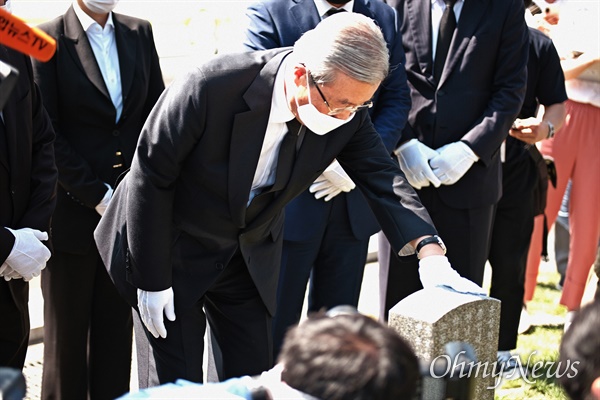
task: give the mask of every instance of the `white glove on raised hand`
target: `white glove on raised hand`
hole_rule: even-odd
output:
[[[12,269],[9,265],[5,263],[0,266],[0,277],[3,277],[5,281],[9,281],[12,279],[22,279],[22,276]]]
[[[315,181],[311,186],[309,190],[310,192],[315,194],[315,198],[318,199],[325,197],[324,201],[329,201],[342,192],[348,192],[356,187],[354,183],[341,166],[337,160],[334,160],[320,176]]]
[[[486,293],[480,286],[469,280],[460,276],[457,271],[452,268],[449,261],[446,256],[440,255],[433,255],[422,258],[419,262],[419,274],[421,282],[424,288],[430,288],[440,286],[448,287],[458,292],[467,294],[486,295]]]
[[[429,160],[437,156],[437,152],[422,143],[416,139],[412,139],[397,148],[394,152],[397,156],[399,161],[400,167],[406,176],[410,185],[417,189],[428,186],[432,183],[435,187],[439,187],[441,183],[430,167]]]
[[[15,271],[22,276],[26,282],[40,275],[41,271],[45,268],[47,262],[51,255],[50,250],[41,242],[48,240],[48,233],[29,228],[23,228],[15,230],[6,227],[15,237],[15,242],[11,251],[5,262]]]
[[[451,185],[457,182],[471,167],[479,158],[466,143],[460,141],[448,144],[437,149],[439,155],[430,160],[430,166],[443,185]]]
[[[171,287],[161,291],[146,291],[137,289],[138,307],[142,321],[150,333],[156,338],[161,337],[166,339],[167,333],[164,322],[163,313],[171,321],[175,321],[174,298],[174,293]]]
[[[99,204],[95,207],[95,209],[102,217],[109,204],[113,194],[113,190],[109,185],[105,183],[107,190],[103,198]]]

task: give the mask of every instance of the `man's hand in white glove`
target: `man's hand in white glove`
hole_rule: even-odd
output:
[[[45,268],[47,262],[51,255],[50,250],[41,242],[48,240],[48,233],[28,228],[23,228],[15,230],[6,227],[15,237],[15,242],[11,251],[5,262],[26,281],[28,281],[40,275],[41,270]]]
[[[435,187],[439,187],[441,183],[430,167],[429,160],[439,155],[437,152],[422,143],[416,139],[413,139],[403,144],[394,151],[398,158],[400,167],[406,176],[410,185],[417,189],[428,186],[432,183]]]
[[[109,185],[105,183],[107,190],[103,198],[99,204],[95,207],[96,210],[102,217],[104,213],[109,204],[113,194],[113,190]]]
[[[329,201],[342,192],[348,192],[356,187],[354,183],[341,166],[337,160],[334,160],[320,176],[315,181],[311,186],[309,190],[310,192],[315,194],[315,198],[318,199],[325,197],[324,201]]]
[[[458,292],[469,294],[482,295],[486,295],[486,293],[480,286],[469,280],[460,276],[451,266],[449,261],[445,255],[432,255],[425,257],[419,261],[419,274],[421,282],[424,288],[428,288],[440,286],[448,287]]]
[[[5,263],[0,266],[0,277],[3,277],[5,281],[9,281],[12,279],[22,279],[22,276],[12,269],[9,265]]]
[[[430,161],[430,166],[443,185],[451,185],[457,182],[471,167],[479,158],[466,143],[460,141],[448,144],[437,149],[439,155]]]
[[[150,333],[156,338],[161,337],[166,339],[167,333],[164,321],[164,315],[171,321],[175,321],[174,298],[174,293],[171,287],[162,291],[146,291],[137,289],[138,307],[142,321]]]

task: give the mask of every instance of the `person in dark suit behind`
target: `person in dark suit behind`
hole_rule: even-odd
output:
[[[388,53],[381,31],[371,19],[355,13],[343,13],[328,18],[296,42],[295,47],[218,56],[171,84],[154,108],[143,129],[130,172],[124,178],[94,234],[99,250],[119,291],[140,314],[155,356],[160,384],[182,378],[201,383],[204,333],[207,319],[223,354],[223,379],[262,372],[272,367],[271,318],[276,308],[276,293],[281,255],[284,205],[307,189],[336,157],[366,196],[395,249],[402,250],[409,242],[420,249],[422,277],[427,287],[445,283],[460,290],[481,292],[481,288],[456,274],[443,255],[443,248],[431,236],[436,230],[396,164],[391,159],[371,121],[365,107],[388,72]],[[344,108],[334,116],[328,115],[330,108]]]
[[[23,369],[28,345],[30,329],[28,306],[29,294],[28,281],[40,274],[51,254],[44,242],[48,240],[51,216],[56,203],[56,192],[57,172],[54,160],[53,142],[55,137],[50,120],[43,106],[38,87],[34,83],[31,63],[29,57],[0,45],[0,62],[15,69],[18,73],[18,79],[3,108],[0,105],[0,314],[2,321],[0,325],[0,366]],[[0,90],[7,91],[1,84],[4,79],[0,79]],[[4,0],[0,0],[0,7],[5,8]],[[9,68],[2,68],[3,73]]]
[[[337,161],[334,161],[308,190],[299,195],[286,207],[282,262],[277,297],[278,309],[273,322],[274,357],[279,352],[286,330],[299,322],[309,276],[311,281],[308,301],[308,311],[314,311],[342,304],[358,305],[359,297],[370,236],[380,230],[379,226],[364,197]],[[262,50],[292,45],[305,32],[313,28],[331,13],[344,12],[356,12],[372,18],[382,30],[390,53],[390,73],[373,97],[373,106],[369,111],[376,130],[391,156],[406,120],[410,106],[410,97],[403,64],[405,59],[400,35],[397,31],[398,19],[394,10],[383,2],[369,0],[337,1],[313,0],[268,0],[255,3],[248,8],[247,13],[250,22],[244,44],[249,50]]]
[[[524,102],[518,118],[510,129],[510,134],[501,149],[502,161],[502,196],[497,205],[490,248],[489,260],[492,270],[490,296],[502,301],[498,349],[498,362],[503,364],[503,372],[513,373],[518,364],[509,351],[516,348],[525,286],[525,274],[528,251],[536,213],[543,213],[543,207],[535,205],[536,189],[541,178],[539,170],[533,157],[543,163],[542,167],[546,170],[546,165],[534,143],[552,137],[555,131],[560,129],[564,121],[566,113],[565,101],[567,97],[560,59],[551,39],[536,29],[529,28],[529,54],[527,70],[527,88]],[[543,114],[539,119],[537,115],[540,104],[545,108]],[[524,1],[526,8],[532,0]],[[546,197],[545,191],[538,196]]]
[[[129,167],[143,123],[164,88],[164,84],[150,24],[146,21],[111,12],[118,1],[76,0],[65,14],[39,27],[57,40],[57,52],[48,63],[34,62],[34,71],[57,136],[55,150],[59,176],[58,201],[52,224],[55,253],[42,276],[42,289],[44,297],[44,364],[42,388],[42,399],[114,398],[129,390],[132,337],[131,309],[116,291],[99,256],[93,238],[93,231],[110,200],[117,177]]]
[[[401,168],[431,216],[442,237],[448,242],[448,258],[460,274],[478,284],[482,284],[484,268],[488,255],[495,206],[501,195],[501,169],[499,149],[521,107],[525,93],[528,50],[528,33],[524,18],[523,0],[494,1],[436,0],[394,0],[387,2],[404,14],[401,29],[406,59],[406,68],[412,100],[412,107],[397,152]],[[380,257],[381,266],[389,269],[387,283],[383,278],[381,288],[384,314],[401,299],[420,289],[416,265],[408,259],[406,263],[389,253],[389,247]]]

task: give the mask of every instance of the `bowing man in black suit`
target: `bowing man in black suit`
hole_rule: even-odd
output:
[[[40,274],[50,256],[50,252],[44,243],[48,238],[51,216],[55,206],[57,174],[53,151],[54,134],[50,120],[43,106],[38,87],[34,84],[31,63],[28,57],[0,45],[0,62],[10,66],[19,72],[18,80],[4,107],[0,109],[0,320],[0,365],[22,370],[27,350],[30,328],[28,307],[29,293],[28,281]],[[0,0],[0,5],[4,6],[4,0]],[[0,90],[8,90],[0,85]]]
[[[341,305],[358,305],[370,237],[381,229],[362,194],[336,160],[334,161],[309,189],[302,193],[286,206],[281,270],[278,289],[278,311],[273,320],[274,356],[278,354],[286,331],[300,320],[307,285],[310,277],[310,289],[308,297],[308,312]],[[372,18],[381,29],[389,49],[390,72],[373,97],[373,105],[369,112],[375,128],[391,156],[396,146],[410,108],[410,98],[404,67],[405,58],[403,53],[401,36],[397,29],[398,21],[397,13],[391,7],[380,1],[364,0],[301,0],[266,0],[255,3],[248,8],[247,13],[250,22],[243,45],[250,50],[261,50],[292,45],[305,32],[315,27],[323,19],[337,12],[356,12]]]
[[[57,40],[57,52],[48,63],[34,62],[34,71],[57,136],[55,150],[59,176],[58,201],[52,224],[55,253],[42,277],[44,301],[45,337],[42,397],[60,399],[115,398],[129,390],[132,337],[131,309],[114,289],[93,240],[93,232],[110,199],[117,177],[129,167],[143,123],[164,88],[161,71],[150,24],[146,21],[111,12],[118,1],[76,0],[65,14],[39,27]]]
[[[481,285],[488,254],[495,206],[501,195],[501,167],[499,149],[522,105],[525,93],[528,50],[528,31],[523,17],[524,9],[522,0],[434,0],[388,0],[403,16],[401,27],[412,106],[397,153],[401,167],[430,214],[441,235],[448,243],[448,259],[463,276]],[[386,311],[404,297],[420,288],[416,264],[410,266],[392,255],[389,265],[389,280],[382,287],[382,297],[387,303],[381,308]],[[384,269],[388,264],[380,257]]]
[[[410,242],[413,246],[436,232],[429,217],[373,127],[365,106],[388,72],[389,57],[381,31],[371,19],[355,13],[342,13],[329,18],[301,37],[292,48],[218,56],[171,85],[162,96],[144,126],[130,172],[121,183],[95,233],[100,252],[120,292],[138,309],[154,352],[160,383],[182,378],[202,382],[203,338],[207,319],[223,354],[223,378],[257,374],[272,366],[271,319],[275,311],[285,205],[312,184],[335,157],[367,198],[394,249],[402,249]],[[421,248],[425,285],[445,283],[463,290],[481,290],[476,285],[459,277],[449,265],[440,246],[431,242]],[[328,114],[331,109],[345,108],[333,117]],[[452,276],[440,283],[439,275]]]

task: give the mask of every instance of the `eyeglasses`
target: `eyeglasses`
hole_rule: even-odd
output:
[[[329,104],[329,103],[325,97],[318,84],[313,77],[311,73],[307,70],[308,75],[311,81],[316,88],[322,99],[325,104],[329,110],[328,115],[336,115],[345,112],[355,113],[357,111],[361,109],[370,108],[374,105],[372,101],[368,101],[363,104],[356,106],[351,106],[332,109]]]

